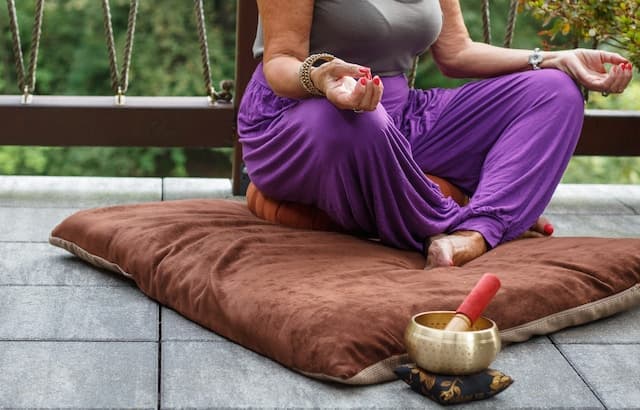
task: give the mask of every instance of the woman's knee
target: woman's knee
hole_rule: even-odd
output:
[[[538,95],[537,103],[539,109],[535,110],[539,121],[550,125],[549,132],[544,132],[537,134],[544,140],[546,145],[553,148],[557,155],[564,157],[572,153],[579,138],[584,116],[584,103],[582,93],[572,78],[561,70],[546,69],[531,73],[532,82],[528,91]]]
[[[573,79],[567,74],[562,71],[553,69],[544,69],[532,73],[531,78],[532,83],[530,86],[533,92],[539,93],[542,98],[549,98],[551,103],[560,110],[582,115],[584,108],[584,102],[582,94],[579,88]]]

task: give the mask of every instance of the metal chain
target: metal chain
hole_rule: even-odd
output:
[[[505,34],[504,47],[509,48],[511,47],[517,18],[518,0],[511,0],[509,12],[507,25]]]
[[[219,101],[230,102],[233,96],[232,94],[233,82],[229,80],[225,80],[221,82],[222,91],[219,92],[215,90],[212,82],[210,60],[204,12],[203,0],[194,0],[194,5],[199,39],[205,89],[211,103]]]
[[[28,103],[31,95],[35,89],[36,81],[36,73],[38,54],[41,36],[44,10],[44,0],[37,0],[34,19],[34,23],[32,31],[32,37],[27,78],[25,78],[25,70],[18,22],[16,8],[14,0],[7,0],[10,23],[10,29],[12,33],[13,43],[13,47],[18,83],[21,92],[23,92],[23,103]]]
[[[103,0],[102,3],[103,8],[104,26],[109,58],[111,78],[111,85],[113,90],[116,95],[116,102],[120,104],[124,103],[124,95],[127,92],[129,83],[129,75],[134,39],[139,0],[130,0],[130,4],[127,28],[127,32],[123,58],[123,65],[120,75],[118,75],[118,67],[117,60],[110,8],[109,0]]]
[[[491,34],[490,13],[490,4],[489,0],[483,0],[482,4],[482,8],[481,15],[482,13],[483,30],[483,34],[484,42],[491,45],[492,38]]]

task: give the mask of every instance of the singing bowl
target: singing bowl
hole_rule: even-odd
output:
[[[410,358],[414,362],[421,368],[434,373],[452,375],[463,375],[476,373],[488,368],[502,347],[497,326],[492,320],[481,316],[474,324],[472,330],[463,332],[444,330],[445,326],[456,313],[452,311],[434,311],[420,313],[412,317],[404,336],[406,348]]]

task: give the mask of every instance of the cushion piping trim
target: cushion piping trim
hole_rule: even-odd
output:
[[[370,385],[398,379],[393,371],[397,367],[410,362],[408,354],[404,353],[386,358],[365,368],[350,378],[346,379],[319,373],[306,372],[295,369],[300,373],[313,378],[326,381],[339,382],[337,383],[352,385]]]
[[[50,236],[49,243],[55,246],[62,248],[93,265],[118,273],[128,278],[133,280],[133,277],[118,265],[103,258],[90,253],[75,243],[58,237]]]
[[[505,330],[500,333],[502,340],[506,343],[524,341],[534,336],[548,334],[566,327],[580,325],[618,313],[640,304],[640,283],[610,296],[569,309]]]

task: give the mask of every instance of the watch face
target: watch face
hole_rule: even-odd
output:
[[[529,58],[529,64],[537,64],[541,63],[543,59],[541,54],[537,53],[533,53]]]

